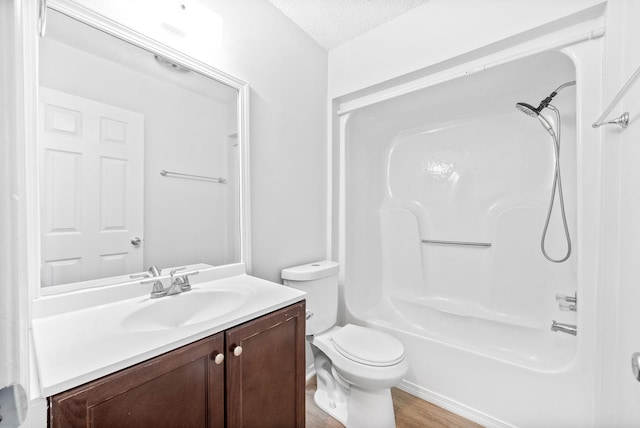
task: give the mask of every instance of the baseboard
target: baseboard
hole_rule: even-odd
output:
[[[515,426],[490,416],[477,410],[422,387],[405,380],[404,380],[396,387],[408,393],[438,406],[442,408],[479,424],[487,428],[516,428]]]

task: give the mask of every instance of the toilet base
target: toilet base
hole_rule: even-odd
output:
[[[348,428],[396,428],[395,417],[390,388],[383,389],[369,390],[361,389],[352,385],[350,389],[350,396],[348,402],[348,416],[346,426]]]
[[[347,402],[330,398],[326,391],[319,389],[314,393],[314,401],[319,408],[337,420],[348,428],[396,428],[395,417],[390,389],[364,390],[351,386],[349,395],[345,397]]]
[[[343,401],[342,402],[331,399],[328,395],[326,391],[319,389],[314,393],[314,400],[317,406],[322,410],[337,420],[342,424],[346,426],[347,422],[348,408],[347,403]]]

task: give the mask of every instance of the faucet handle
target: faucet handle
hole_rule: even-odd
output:
[[[132,274],[128,276],[132,279],[139,279],[150,278],[152,275],[148,272],[144,272],[142,273]]]
[[[157,268],[157,266],[153,265],[148,270],[149,275],[154,277],[161,276],[162,274],[162,269]]]
[[[563,311],[570,311],[577,312],[577,291],[573,296],[569,296],[562,294],[556,294],[555,298],[559,306],[559,309]]]
[[[201,272],[199,271],[191,271],[193,272],[188,272],[182,275],[183,280],[184,278],[184,283],[181,287],[183,291],[187,291],[191,289],[191,285],[189,280],[189,276],[197,275]]]
[[[144,285],[146,284],[150,284],[158,282],[161,282],[162,279],[166,279],[168,277],[164,276],[166,277],[149,277],[140,281],[140,284]]]
[[[172,277],[174,276],[176,272],[182,271],[187,269],[187,267],[186,266],[182,266],[184,267],[175,268],[170,271],[170,276]]]
[[[151,298],[155,298],[163,296],[166,292],[164,288],[161,280],[167,278],[166,276],[164,277],[150,277],[141,281],[140,280],[140,284],[153,284],[153,288],[151,294]]]
[[[188,282],[188,277],[191,276],[197,275],[201,272],[199,271],[190,271],[192,272],[188,272],[182,275],[184,279]]]

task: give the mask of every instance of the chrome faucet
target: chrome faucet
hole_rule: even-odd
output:
[[[149,281],[142,281],[140,282],[146,284],[152,282],[153,282],[153,288],[151,292],[151,298],[156,298],[161,297],[165,295],[165,291],[162,282],[159,277],[161,277],[162,270],[158,268],[154,265],[149,268],[147,272],[140,274],[134,274],[129,277],[133,279],[147,278],[159,278],[155,280]]]
[[[139,274],[133,274],[129,275],[130,278],[135,279],[146,278],[157,277],[161,276],[161,269],[160,269],[155,266],[151,266],[148,270],[147,272],[137,273]]]
[[[577,326],[572,324],[568,324],[556,322],[554,319],[552,322],[551,331],[557,332],[561,332],[577,336]]]
[[[181,271],[186,270],[186,265],[185,267],[175,268],[170,271],[170,288],[167,290],[166,295],[170,295],[177,294],[183,291],[187,291],[181,287],[186,283],[184,276],[178,276],[174,278],[175,273]]]
[[[577,291],[573,296],[569,296],[562,294],[556,294],[556,300],[559,306],[559,309],[563,311],[570,311],[577,312]]]
[[[177,268],[171,270],[169,276],[160,276],[161,271],[152,266],[149,270],[149,274],[141,278],[152,278],[150,279],[143,279],[140,284],[154,283],[150,298],[157,298],[172,295],[191,290],[191,285],[189,280],[189,276],[200,274],[199,271],[194,271],[186,273],[182,275],[176,275],[176,273],[181,271],[186,270],[186,266]],[[162,279],[170,279],[170,285],[168,289],[165,289],[162,284]],[[139,279],[142,276],[138,276]]]

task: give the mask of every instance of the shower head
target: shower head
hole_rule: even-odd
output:
[[[534,117],[538,116],[540,113],[536,108],[529,104],[520,102],[516,104],[516,108],[520,111],[529,116]]]
[[[560,91],[565,88],[576,84],[576,81],[570,81],[561,85],[548,96],[542,100],[537,108],[527,103],[520,102],[516,104],[516,108],[522,112],[530,116],[535,117],[540,117],[542,110],[548,107],[550,103],[553,99],[558,93]]]
[[[536,117],[551,136],[555,136],[555,132],[552,127],[548,120],[540,113],[540,109],[536,108],[529,104],[521,102],[516,103],[516,108],[523,113],[527,115],[532,117]]]

